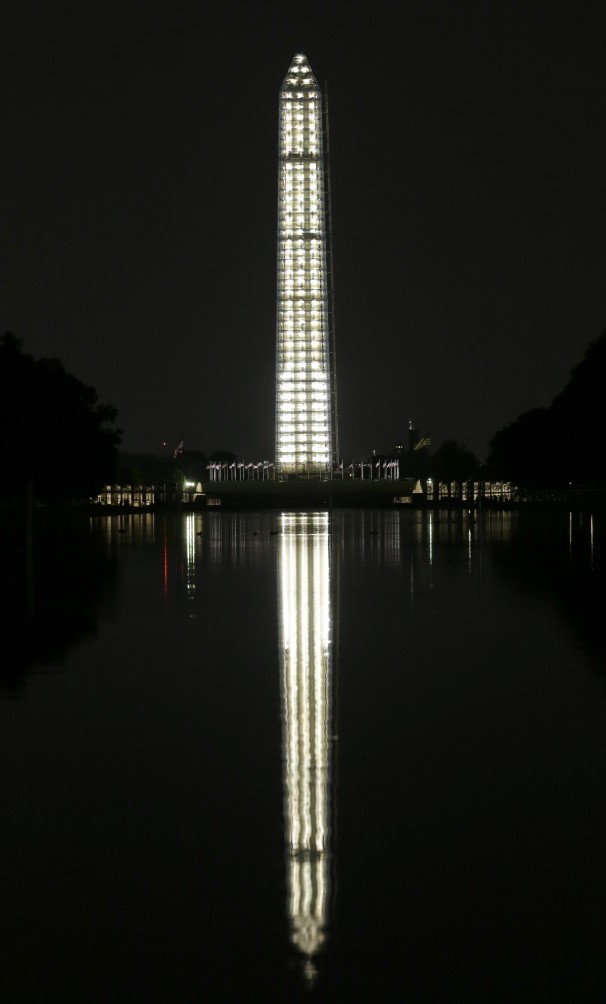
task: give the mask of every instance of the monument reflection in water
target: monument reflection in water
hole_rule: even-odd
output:
[[[287,907],[293,945],[302,956],[304,976],[312,983],[316,974],[316,959],[326,938],[329,915],[331,838],[330,802],[331,782],[332,689],[329,527],[328,513],[282,513],[278,566],[279,588],[279,633],[283,735],[284,804],[288,894]]]

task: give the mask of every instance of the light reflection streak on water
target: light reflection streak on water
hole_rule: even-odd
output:
[[[166,532],[163,539],[163,577],[164,597],[165,603],[168,598],[168,544]]]
[[[186,517],[185,527],[186,547],[186,589],[188,598],[192,598],[195,591],[195,542],[196,538],[195,527],[195,513],[188,513]]]
[[[325,941],[328,916],[330,836],[330,778],[331,774],[330,731],[332,710],[329,534],[328,513],[282,513],[278,568],[280,605],[281,690],[282,696],[284,804],[287,863],[288,912],[292,943],[304,957],[304,972],[310,981],[316,975],[314,959]]]
[[[593,513],[590,516],[590,556],[591,568],[593,571],[594,561],[594,528]]]

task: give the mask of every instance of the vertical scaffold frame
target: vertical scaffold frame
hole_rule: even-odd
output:
[[[294,58],[280,91],[278,209],[275,463],[276,477],[329,477],[338,457],[336,431],[336,383],[334,363],[334,311],[332,301],[332,259],[330,216],[330,180],[327,176],[324,148],[328,138],[326,114],[323,108],[322,94],[305,56],[299,53]]]

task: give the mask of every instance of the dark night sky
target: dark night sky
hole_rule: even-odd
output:
[[[119,410],[125,449],[159,452],[162,440],[204,450],[231,449],[246,459],[273,457],[273,434],[278,90],[295,52],[305,52],[319,82],[329,82],[341,452],[348,458],[390,448],[405,434],[409,417],[437,443],[454,436],[483,457],[493,432],[530,407],[550,403],[591,341],[606,328],[606,5],[588,0],[375,3],[139,2],[7,4],[1,17],[2,135],[0,210],[0,331],[12,330],[34,356],[54,356]]]

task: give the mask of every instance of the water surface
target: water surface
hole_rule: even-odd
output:
[[[464,513],[368,510],[328,513],[200,513],[95,518],[77,535],[37,539],[29,578],[18,554],[5,580],[0,751],[2,758],[2,998],[10,1001],[389,1000],[434,1001],[603,1000],[606,994],[604,954],[606,694],[604,675],[604,519],[590,514]]]

